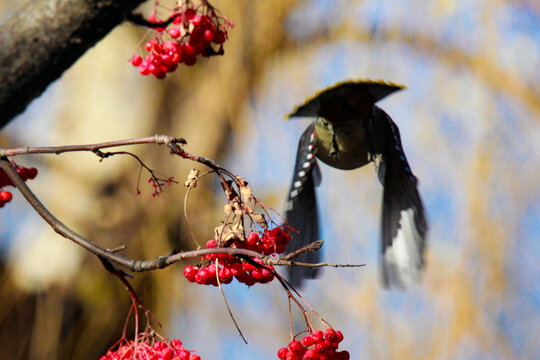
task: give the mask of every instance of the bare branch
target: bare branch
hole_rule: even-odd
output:
[[[130,139],[107,142],[93,144],[60,146],[44,147],[25,147],[10,149],[0,149],[0,157],[33,154],[59,154],[67,152],[77,152],[84,151],[95,152],[101,149],[130,145],[145,144],[156,144],[160,145],[179,144],[186,145],[186,139],[163,135],[154,135],[156,136],[149,137]]]
[[[305,251],[317,251],[323,244],[322,240],[317,241],[291,253],[277,258],[269,256],[250,250],[234,248],[216,248],[195,250],[162,256],[149,260],[137,260],[128,258],[117,253],[121,248],[109,250],[99,246],[75,232],[60,221],[44,206],[19,175],[12,163],[8,160],[7,156],[12,156],[30,154],[58,154],[67,152],[88,151],[102,157],[125,153],[121,152],[102,153],[101,149],[106,148],[139,144],[165,144],[170,148],[171,152],[183,158],[198,162],[207,166],[217,173],[227,194],[235,193],[223,176],[223,172],[236,180],[234,175],[227,170],[222,168],[211,159],[191,154],[183,150],[178,144],[186,144],[185,139],[162,135],[157,135],[152,137],[123,140],[94,144],[51,147],[31,147],[12,149],[0,149],[0,166],[39,215],[60,235],[70,240],[103,259],[125,267],[130,270],[136,272],[146,271],[164,268],[176,262],[188,259],[199,258],[205,255],[223,253],[238,256],[253,258],[260,258],[265,265],[316,267],[357,267],[365,265],[345,264],[336,264],[322,263],[314,264],[290,261]]]

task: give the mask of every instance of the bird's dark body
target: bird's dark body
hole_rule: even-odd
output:
[[[294,235],[288,249],[292,251],[318,239],[318,217],[315,192],[314,188],[320,180],[319,172],[315,157],[333,167],[345,170],[355,169],[374,161],[378,166],[379,178],[384,187],[383,197],[381,254],[384,284],[404,287],[417,280],[419,271],[423,266],[423,257],[427,225],[421,200],[417,190],[417,180],[411,171],[402,147],[399,131],[396,125],[386,113],[374,103],[402,87],[381,82],[362,81],[342,83],[321,92],[294,111],[290,116],[312,116],[317,118],[305,131],[300,139],[292,184],[287,207],[287,222],[300,232]],[[300,285],[303,278],[316,276],[316,270],[296,267],[290,269],[290,281],[296,285]],[[320,258],[318,252],[308,252],[301,255],[297,260],[303,262],[317,262]]]
[[[347,123],[342,127],[335,127],[328,121],[321,117],[316,120],[314,130],[317,139],[316,146],[316,155],[318,159],[331,166],[339,169],[348,170],[355,169],[365,165],[369,162],[368,156],[369,150],[369,144],[367,138],[367,133],[365,123],[360,119],[353,119]],[[332,147],[336,147],[337,156],[330,156]],[[335,139],[335,144],[332,143]]]

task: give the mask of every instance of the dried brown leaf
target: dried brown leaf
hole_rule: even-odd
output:
[[[196,187],[196,183],[199,176],[200,171],[196,169],[191,169],[188,175],[187,179],[184,184],[184,186],[190,188],[194,188]]]

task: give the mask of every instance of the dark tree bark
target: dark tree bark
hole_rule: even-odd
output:
[[[0,26],[0,128],[25,109],[30,102],[40,94],[81,56],[114,28],[125,20],[125,16],[145,0],[33,0],[24,9]]]

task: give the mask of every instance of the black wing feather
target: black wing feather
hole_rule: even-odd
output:
[[[427,223],[423,205],[417,187],[417,179],[412,173],[402,148],[399,130],[390,118],[385,113],[392,133],[390,146],[384,151],[382,158],[384,165],[383,183],[382,238],[382,266],[383,282],[386,287],[404,288],[418,280],[420,272],[424,265],[424,254],[426,242]]]
[[[319,239],[319,230],[317,204],[315,190],[315,186],[320,172],[315,157],[314,137],[312,136],[314,129],[314,124],[311,124],[305,131],[301,137],[298,148],[296,161],[291,188],[287,205],[286,222],[299,232],[292,232],[292,237],[286,249],[287,254]],[[302,286],[302,280],[306,278],[314,278],[317,274],[317,268],[293,267],[288,267],[289,280],[293,286],[298,287]],[[316,252],[304,252],[293,260],[300,262],[314,263],[319,262],[320,256],[320,250]]]

